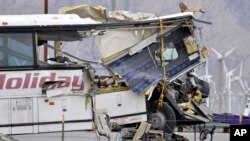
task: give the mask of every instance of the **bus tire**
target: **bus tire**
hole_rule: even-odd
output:
[[[152,105],[151,109],[152,109],[149,114],[149,117],[148,122],[152,124],[152,128],[156,130],[162,130],[166,133],[173,133],[174,130],[176,126],[176,116],[172,108],[165,102],[163,102],[162,108],[159,112],[157,109],[157,106],[158,102],[154,102]]]

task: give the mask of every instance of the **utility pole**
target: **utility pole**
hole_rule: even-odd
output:
[[[129,11],[130,1],[131,0],[125,0],[125,10]]]
[[[112,11],[116,10],[116,0],[111,0],[111,9]]]
[[[45,43],[44,44],[44,62],[47,62],[48,56],[47,57],[48,53],[48,46],[47,42]],[[48,14],[48,0],[44,0],[44,14]]]
[[[48,14],[48,0],[44,0],[44,14]]]

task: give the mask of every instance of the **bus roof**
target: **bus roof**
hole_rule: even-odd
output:
[[[185,12],[183,13],[173,14],[171,15],[163,16],[156,18],[152,18],[144,20],[134,21],[126,21],[118,23],[104,23],[100,24],[100,22],[97,22],[89,18],[80,18],[78,15],[74,14],[51,14],[29,15],[0,15],[0,32],[21,32],[42,31],[53,31],[61,30],[59,31],[86,30],[102,30],[120,28],[126,28],[142,26],[158,26],[161,18],[163,22],[168,24],[168,25],[177,23],[178,22],[182,22],[186,20],[187,19],[193,19],[193,13],[191,12]]]
[[[39,14],[37,15],[0,15],[0,26],[38,26],[57,25],[65,25],[82,24],[94,24],[98,23],[89,18],[80,18],[78,15],[74,14]]]

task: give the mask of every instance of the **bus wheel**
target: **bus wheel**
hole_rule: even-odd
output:
[[[176,126],[176,116],[173,110],[168,104],[164,102],[162,108],[162,110],[158,111],[157,110],[157,102],[156,102],[151,106],[154,106],[150,109],[154,109],[149,113],[148,120],[148,122],[152,124],[152,128],[156,130],[162,130],[166,133],[173,133],[174,130]]]

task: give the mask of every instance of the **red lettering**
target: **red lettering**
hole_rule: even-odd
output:
[[[31,73],[27,73],[25,76],[25,78],[23,86],[24,89],[28,88],[29,86],[31,75]]]
[[[32,81],[31,88],[36,88],[38,80],[39,73],[34,73],[34,76]]]
[[[21,86],[22,82],[22,78],[11,78],[7,80],[6,89],[19,89]]]
[[[59,83],[49,86],[49,89],[59,88],[63,88],[66,87],[71,88],[74,90],[83,90],[84,88],[84,83],[82,79],[82,76],[73,76],[69,75],[63,76],[56,76],[59,75],[55,72],[51,73],[52,72],[46,73],[44,73],[40,74],[39,72],[35,72],[23,73],[19,75],[17,71],[16,75],[10,74],[0,74],[0,90],[7,89],[32,89],[40,89],[44,82],[53,82],[59,81]],[[16,76],[20,76],[21,77],[16,77]]]
[[[79,76],[74,76],[72,85],[74,90],[83,90],[84,88],[84,84],[82,80],[79,80]],[[78,88],[75,88],[76,87]]]
[[[0,77],[0,89],[3,89],[6,76],[5,74],[1,74]]]
[[[52,73],[51,72],[50,77],[42,77],[40,80],[39,88],[40,87],[41,88],[44,82],[49,81],[55,81],[55,79],[56,73]]]
[[[59,83],[58,88],[66,87],[70,87],[71,79],[71,77],[63,76],[59,77],[58,76],[59,80],[57,81],[62,81],[65,83]]]

